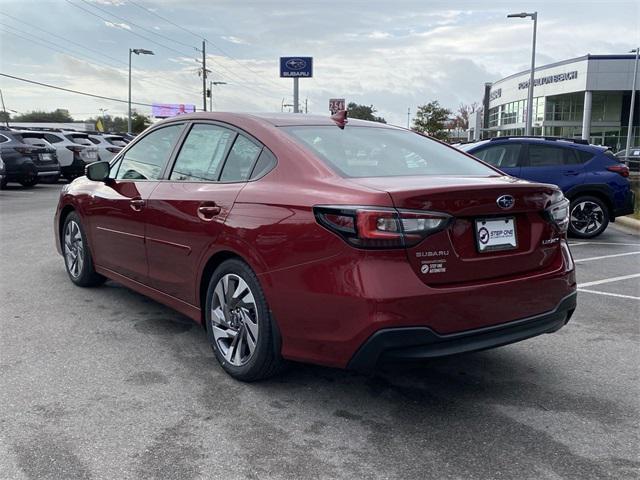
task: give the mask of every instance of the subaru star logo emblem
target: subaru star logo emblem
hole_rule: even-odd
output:
[[[302,59],[298,58],[293,58],[291,59],[290,59],[286,62],[286,66],[292,70],[300,70],[306,67],[306,63],[307,62]]]
[[[511,208],[515,205],[515,200],[513,196],[509,195],[503,195],[499,197],[498,197],[496,201],[497,205],[501,208],[506,210]]]

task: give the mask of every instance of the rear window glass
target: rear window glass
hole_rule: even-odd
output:
[[[409,131],[386,128],[345,126],[344,130],[334,126],[294,126],[282,128],[300,143],[309,148],[318,156],[344,177],[358,177],[416,176],[425,175],[465,175],[476,176],[499,175],[495,171],[452,148],[443,145],[436,141]]]
[[[86,135],[65,135],[67,139],[68,139],[73,142],[82,145],[93,146],[93,144]]]
[[[109,143],[115,146],[122,147],[126,147],[127,143],[124,139],[117,137],[105,137],[105,140]]]

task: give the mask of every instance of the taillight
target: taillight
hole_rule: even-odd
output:
[[[123,149],[120,147],[106,147],[106,150],[112,153],[117,153]]]
[[[72,145],[70,146],[66,146],[67,149],[73,151],[71,152],[79,153],[86,147],[80,146]]]
[[[617,173],[624,177],[629,177],[629,169],[627,165],[621,164],[619,165],[615,165],[607,167],[607,170]]]
[[[556,190],[552,196],[550,204],[545,210],[548,220],[555,225],[559,229],[561,233],[566,233],[569,225],[569,211],[570,203],[564,196],[560,190]]]
[[[403,210],[388,208],[349,206],[316,206],[314,212],[318,223],[340,236],[350,244],[356,247],[363,248],[383,249],[390,248],[403,248],[415,245],[429,235],[441,230],[447,226],[452,217],[444,213]]]
[[[22,154],[28,154],[32,153],[32,149],[28,147],[13,147],[15,151],[16,151]]]

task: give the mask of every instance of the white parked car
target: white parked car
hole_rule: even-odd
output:
[[[122,136],[113,134],[88,134],[89,139],[98,149],[98,156],[100,161],[109,161],[128,144]]]
[[[86,165],[98,160],[98,149],[89,139],[88,135],[84,133],[63,131],[27,131],[22,133],[29,135],[36,134],[40,135],[56,149],[60,169],[63,176],[70,181],[77,177],[84,175]]]

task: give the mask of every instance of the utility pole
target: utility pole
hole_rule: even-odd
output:
[[[209,111],[213,111],[213,86],[220,85],[226,85],[227,83],[228,82],[216,81],[210,81],[209,84],[209,93],[210,107]]]
[[[207,112],[206,97],[206,79],[207,75],[206,64],[206,43],[204,39],[202,42],[202,70],[203,92],[203,111]]]
[[[2,93],[2,91],[0,88],[0,101],[1,99],[3,113],[5,114],[5,122],[7,127],[9,127],[8,116],[8,114],[6,110]]]
[[[305,114],[309,113],[308,112],[308,99],[309,98],[305,99]]]

